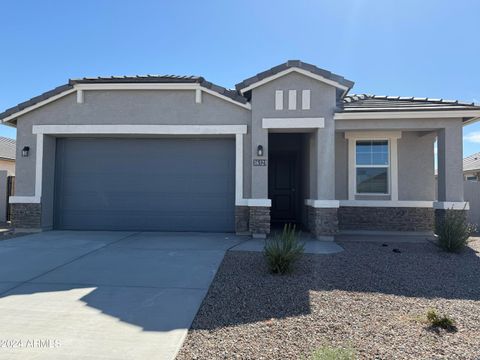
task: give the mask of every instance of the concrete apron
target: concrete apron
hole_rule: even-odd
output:
[[[17,359],[63,359],[68,358],[89,359],[174,359],[203,300],[227,249],[239,244],[244,238],[222,234],[182,234],[154,233],[53,231],[34,234],[0,242],[0,261],[2,270],[0,274],[0,333],[9,343],[7,347],[0,348],[0,358]]]

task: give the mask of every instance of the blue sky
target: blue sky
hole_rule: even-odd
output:
[[[247,77],[289,59],[301,59],[342,75],[356,82],[353,92],[387,95],[422,96],[480,102],[480,35],[479,27],[480,1],[474,0],[421,0],[364,0],[228,1],[224,0],[184,1],[105,0],[57,1],[16,0],[1,2],[2,28],[0,35],[0,111],[66,82],[68,78],[88,76],[156,73],[161,74],[199,74],[213,82],[229,87]],[[480,122],[465,128],[464,155],[480,151]],[[15,137],[15,130],[0,125],[0,135]]]

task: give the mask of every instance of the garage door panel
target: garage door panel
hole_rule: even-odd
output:
[[[110,194],[88,193],[82,193],[81,198],[75,195],[63,197],[63,212],[70,210],[87,210],[92,211],[92,204],[96,204],[95,208],[98,210],[116,211],[121,210],[130,210],[134,205],[137,211],[155,211],[159,208],[158,203],[162,202],[166,212],[171,211],[181,211],[185,213],[192,210],[199,211],[204,211],[206,207],[209,212],[214,211],[223,211],[231,204],[224,198],[230,194],[226,194],[222,196],[217,193],[213,194],[196,194],[192,196],[188,210],[186,210],[184,200],[186,194],[174,194],[168,193],[150,194],[140,205],[138,202],[139,195],[135,193],[130,194],[120,193]]]
[[[84,212],[72,211],[66,211],[64,220],[66,224],[75,224],[80,216],[82,219],[82,229],[87,228],[91,230],[105,230],[105,224],[111,224],[113,229],[124,227],[126,223],[132,223],[132,219],[135,223],[131,225],[130,230],[147,231],[206,231],[231,232],[234,225],[232,217],[226,217],[224,212],[213,213],[206,215],[204,212],[195,214],[191,214],[187,217],[183,214],[177,214],[169,212],[153,212],[149,211],[143,212],[139,212],[132,218],[130,211],[112,213],[112,212],[93,211],[86,214]],[[188,221],[188,227],[186,227],[186,221]],[[217,218],[213,220],[212,216]]]
[[[192,175],[183,177],[162,176],[162,191],[158,191],[159,183],[154,181],[150,178],[138,179],[130,181],[130,191],[125,191],[125,180],[121,177],[114,177],[106,175],[98,176],[93,174],[92,177],[80,176],[76,179],[72,177],[64,179],[65,184],[63,191],[63,196],[68,196],[72,193],[75,197],[80,192],[88,193],[109,194],[113,196],[117,196],[118,192],[125,193],[133,193],[138,195],[147,194],[151,195],[158,194],[162,195],[175,193],[182,194],[192,194],[192,187],[196,187],[200,194],[226,194],[231,192],[231,185],[226,180],[232,177],[226,174],[220,175],[214,175],[224,178],[224,182],[212,181],[212,176],[192,177]],[[98,184],[108,183],[108,192],[103,185]]]
[[[83,139],[57,139],[57,150],[55,210],[55,227],[65,229],[146,230],[175,231],[234,231],[235,155],[234,139]]]

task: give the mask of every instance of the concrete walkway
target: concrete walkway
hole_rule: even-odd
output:
[[[173,359],[180,348],[190,326],[227,249],[239,244],[244,238],[221,234],[188,234],[113,232],[77,232],[55,231],[30,235],[0,242],[0,332],[1,336],[0,359]]]
[[[338,253],[344,250],[340,245],[333,241],[321,241],[316,239],[308,235],[301,235],[299,241],[304,244],[304,252],[308,254],[323,254],[325,255]],[[244,251],[263,252],[265,244],[267,240],[263,239],[248,239],[230,249],[230,250],[235,251]]]

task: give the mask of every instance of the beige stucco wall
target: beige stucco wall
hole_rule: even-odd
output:
[[[10,160],[0,159],[0,171],[2,170],[6,170],[8,174],[8,176],[14,176],[15,174],[15,160]]]
[[[398,190],[399,200],[432,201],[435,199],[434,169],[434,149],[435,133],[427,133],[415,131],[403,131],[401,137],[398,141]],[[336,197],[339,201],[348,199],[348,143],[344,136],[344,132],[337,132],[335,138],[335,187]],[[367,196],[357,197],[357,199],[362,199],[383,200],[390,197],[374,196]]]

